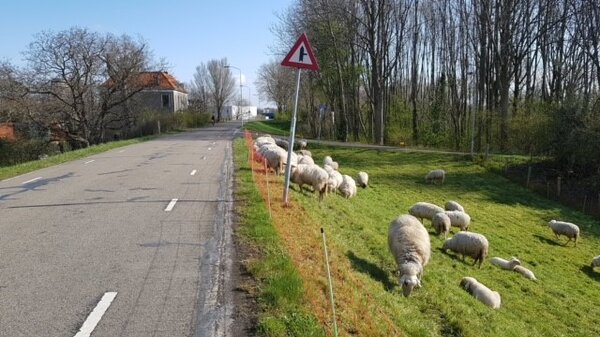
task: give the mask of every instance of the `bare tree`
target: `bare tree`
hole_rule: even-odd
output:
[[[261,65],[258,71],[258,77],[255,83],[259,92],[268,100],[274,102],[276,105],[278,113],[281,113],[285,109],[290,107],[295,85],[293,72],[291,68],[284,67],[275,61]]]
[[[24,99],[27,93],[27,87],[21,82],[19,70],[12,64],[6,61],[2,61],[0,64],[0,122],[13,122],[23,120],[24,103]]]
[[[195,88],[202,88],[207,94],[217,113],[217,121],[221,121],[221,113],[222,107],[233,97],[235,90],[235,81],[230,69],[225,68],[228,63],[226,58],[219,60],[211,60],[196,67],[196,71],[194,74],[194,78]]]

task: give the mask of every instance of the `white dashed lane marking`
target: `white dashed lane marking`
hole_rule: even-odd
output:
[[[178,200],[178,199],[175,198],[170,201],[170,202],[164,210],[166,212],[170,212],[174,207]]]
[[[92,333],[96,326],[99,322],[104,314],[107,310],[116,296],[118,292],[108,292],[103,295],[100,301],[84,322],[78,333],[74,337],[89,337]]]
[[[190,175],[193,176],[197,173],[197,170],[192,170],[194,171],[191,171]]]
[[[87,164],[86,165],[95,161],[96,160],[90,160],[88,161],[87,161],[83,164]]]
[[[37,177],[32,179],[31,179],[22,183],[22,184],[26,184],[34,182],[38,180],[42,179],[42,177]]]

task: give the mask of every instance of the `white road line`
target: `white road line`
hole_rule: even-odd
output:
[[[42,179],[42,177],[38,177],[34,178],[30,180],[24,182],[21,184],[26,184],[37,181],[38,180]]]
[[[206,160],[206,156],[202,156],[201,160],[202,158],[202,160]]]
[[[179,199],[173,198],[175,199],[172,199],[168,205],[164,210],[165,212],[169,212],[173,209],[175,205],[178,200]]]
[[[90,160],[86,162],[83,164],[87,164],[86,165],[95,161],[96,160]]]
[[[192,170],[194,171],[191,171],[190,175],[193,176],[197,173],[197,170]]]
[[[104,314],[116,296],[118,292],[108,292],[103,295],[101,300],[87,318],[83,324],[79,331],[74,337],[89,337]]]
[[[118,153],[122,153],[126,151],[125,150],[122,150],[118,151]]]
[[[213,149],[210,147],[208,147],[208,151],[211,151]]]

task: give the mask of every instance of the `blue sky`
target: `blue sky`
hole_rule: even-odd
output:
[[[294,0],[173,0],[169,1],[145,0],[87,0],[4,0],[0,6],[3,17],[0,21],[0,59],[8,60],[17,66],[24,66],[22,53],[33,40],[35,34],[45,30],[60,31],[75,26],[84,27],[100,33],[127,34],[134,37],[141,36],[149,45],[157,59],[164,57],[171,67],[169,71],[186,84],[192,80],[196,66],[211,60],[226,57],[231,65],[241,68],[245,85],[249,86],[253,104],[259,104],[254,84],[258,68],[271,60],[280,60],[285,55],[273,55],[270,47],[275,45],[274,36],[269,29],[278,21],[276,14],[281,13],[291,5]],[[239,78],[239,70],[232,69],[235,79]],[[243,97],[247,99],[249,89],[243,88]],[[261,106],[267,104],[263,99]]]

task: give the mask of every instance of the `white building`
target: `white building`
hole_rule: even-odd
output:
[[[246,106],[228,105],[223,107],[221,111],[221,118],[225,120],[235,120],[239,119],[243,116],[246,119],[253,119],[257,117],[257,106]]]

